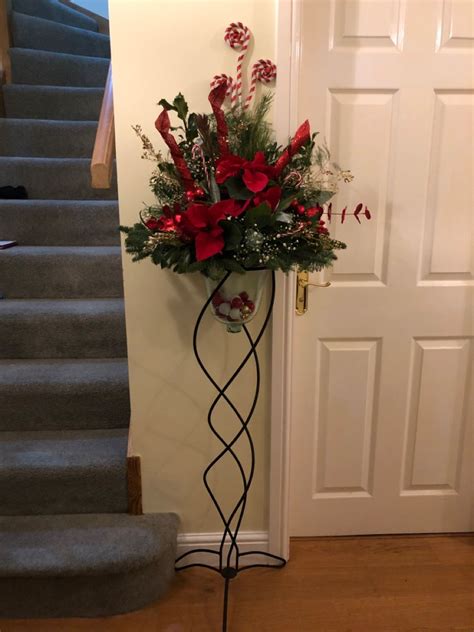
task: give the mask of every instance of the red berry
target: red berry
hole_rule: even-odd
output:
[[[239,295],[240,297],[244,303],[248,301],[249,300],[249,296],[247,292],[243,291],[242,293],[241,291]]]
[[[291,202],[291,206],[294,208],[298,207],[299,204],[297,200],[296,199]]]
[[[306,209],[304,205],[300,204],[296,207],[296,209],[297,213],[301,215],[305,214]]]
[[[251,301],[248,301],[245,303],[252,313],[255,309],[255,304]]]
[[[201,198],[205,196],[205,191],[200,187],[198,187],[195,191],[195,196]]]
[[[220,293],[216,293],[213,297],[212,300],[212,304],[215,306],[217,306],[224,302],[224,300]]]
[[[195,192],[193,191],[187,191],[186,193],[186,197],[188,200],[189,201],[193,201],[195,197]]]
[[[244,302],[242,298],[240,297],[235,297],[231,302],[231,307],[234,308],[241,308]]]

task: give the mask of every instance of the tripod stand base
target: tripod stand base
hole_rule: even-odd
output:
[[[222,577],[225,579],[230,580],[236,577],[238,573],[238,569],[231,567],[225,567],[221,572]]]
[[[244,553],[237,551],[236,564],[240,558],[247,555],[267,557],[275,561],[275,564],[255,563],[240,567],[235,567],[229,566],[220,568],[204,563],[194,563],[175,568],[176,572],[182,571],[194,567],[206,568],[220,574],[224,580],[223,610],[222,627],[222,632],[227,632],[228,628],[228,606],[230,582],[237,577],[240,572],[254,568],[267,568],[282,569],[286,564],[286,560],[278,556],[262,551],[251,551]],[[197,549],[186,552],[186,553],[177,559],[177,563],[185,557],[195,554],[204,553],[213,553],[219,555],[219,560],[223,559],[217,551]]]

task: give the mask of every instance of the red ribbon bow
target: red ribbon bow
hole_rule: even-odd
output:
[[[307,119],[298,129],[289,146],[282,153],[275,164],[276,175],[280,175],[284,168],[289,164],[290,160],[310,138],[310,127],[309,122]]]
[[[174,137],[170,132],[170,121],[168,112],[164,109],[156,120],[155,125],[156,128],[169,148],[172,158],[180,176],[186,191],[194,191],[196,187],[190,172],[185,161],[182,153]]]
[[[229,153],[228,144],[228,129],[224,113],[222,109],[222,106],[226,97],[228,89],[228,83],[223,81],[221,83],[211,90],[208,98],[210,103],[216,120],[217,130],[217,138],[221,157],[225,156]]]

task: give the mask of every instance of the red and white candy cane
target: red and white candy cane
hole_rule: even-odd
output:
[[[276,77],[277,72],[276,65],[270,60],[259,59],[254,65],[252,70],[250,90],[244,105],[244,109],[248,109],[256,90],[256,85],[257,81],[267,84],[274,80]]]
[[[225,83],[227,86],[226,96],[230,96],[232,94],[234,83],[234,81],[232,77],[225,74],[221,74],[219,75],[215,75],[210,84],[211,90]]]
[[[237,72],[235,81],[233,83],[231,97],[231,102],[232,106],[235,106],[237,102],[242,103],[242,66],[249,44],[251,33],[249,29],[240,22],[232,23],[226,29],[224,38],[231,48],[240,52],[237,62]]]

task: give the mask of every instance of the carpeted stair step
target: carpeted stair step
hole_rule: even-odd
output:
[[[94,246],[98,245],[111,246],[120,244],[118,206],[117,202],[112,200],[0,200],[0,234],[2,238],[16,240],[20,245],[31,246],[49,245],[54,246]]]
[[[127,474],[126,463],[128,436],[128,430],[118,429],[114,430],[11,432],[0,433],[0,494],[2,515],[85,513],[127,512]]]
[[[8,185],[15,186],[21,185],[25,187],[30,199],[74,199],[78,200],[95,199],[117,199],[117,186],[115,174],[113,179],[111,188],[105,190],[92,188],[90,170],[91,160],[83,158],[56,159],[52,158],[34,158],[0,157],[0,186]]]
[[[27,298],[118,298],[123,296],[121,253],[120,246],[95,246],[91,247],[69,246],[20,246],[0,252],[0,291],[6,299]]]
[[[51,157],[55,158],[64,157],[91,158],[97,130],[97,123],[93,121],[70,121],[0,118],[0,156],[30,157]]]
[[[127,428],[129,424],[130,410],[128,384],[128,367],[126,359],[79,360],[0,360],[0,431],[72,430],[122,428]]]
[[[109,60],[104,58],[51,52],[18,48],[13,48],[9,51],[11,63],[12,82],[16,84],[71,86],[92,87],[104,87],[109,67]]]
[[[57,617],[106,616],[138,609],[156,600],[165,592],[174,574],[178,520],[174,514],[150,514],[139,516],[120,514],[90,514],[82,515],[0,517],[0,617],[33,618]],[[64,630],[72,630],[72,626],[65,625]]]
[[[0,300],[0,359],[50,358],[122,358],[126,356],[126,345],[123,301],[118,299],[72,300],[5,300]]]
[[[110,40],[108,36],[79,28],[54,22],[41,18],[14,12],[10,15],[13,45],[15,47],[73,54],[99,57],[110,58]]]
[[[25,14],[39,17],[56,22],[69,25],[96,32],[98,28],[97,22],[92,18],[83,14],[80,12],[64,5],[56,0],[12,0],[12,10]]]
[[[11,84],[7,84],[2,87],[5,106],[6,116],[12,118],[44,119],[84,121],[97,121],[99,118],[103,95],[103,88],[91,88],[60,86],[51,86]]]

